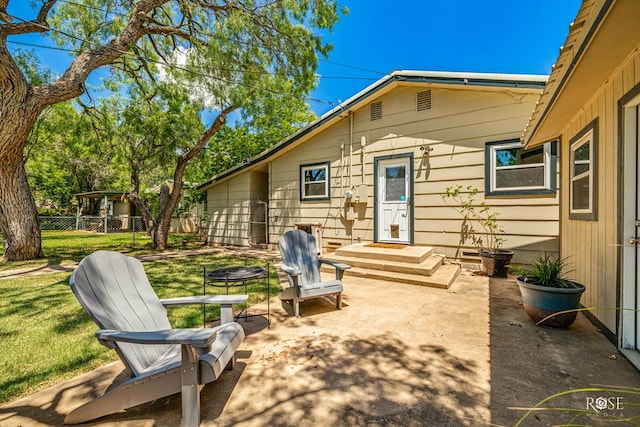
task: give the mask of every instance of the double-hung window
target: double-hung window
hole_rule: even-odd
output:
[[[571,140],[569,166],[570,171],[569,176],[570,184],[569,193],[569,214],[571,219],[596,220],[595,172],[596,160],[595,156],[597,140],[597,122],[593,121],[584,129],[573,138]]]
[[[488,195],[529,194],[537,194],[556,193],[556,144],[552,142],[529,150],[525,150],[518,139],[487,143],[485,149],[486,187],[484,192]]]
[[[330,199],[330,162],[325,162],[323,163],[318,163],[303,165],[300,166],[300,200],[304,201],[319,200],[326,200]]]

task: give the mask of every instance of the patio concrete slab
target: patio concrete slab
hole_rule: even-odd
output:
[[[248,334],[239,351],[237,369],[225,372],[219,380],[204,387],[202,394],[202,426],[283,426],[350,425],[445,426],[514,425],[525,411],[513,407],[530,407],[556,393],[600,384],[640,388],[640,374],[582,314],[568,331],[536,327],[525,316],[514,281],[503,279],[491,279],[463,271],[449,290],[348,277],[345,281],[344,308],[338,312],[330,301],[313,300],[302,303],[300,319],[289,316],[290,308],[275,298],[271,300],[271,329],[263,317],[241,322]],[[60,425],[66,413],[124,378],[121,364],[116,363],[0,407],[0,426]],[[92,426],[178,426],[181,420],[179,394],[97,420]],[[576,392],[550,402],[547,406],[582,412],[599,398],[619,398],[622,408],[602,410],[596,415],[581,419],[583,424],[596,425],[610,421],[613,416],[637,417],[640,398],[618,392]],[[562,412],[543,412],[530,415],[522,425],[543,426],[569,422],[573,414]]]

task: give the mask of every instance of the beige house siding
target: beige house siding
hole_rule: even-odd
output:
[[[275,242],[280,235],[300,221],[323,224],[323,245],[345,245],[360,241],[374,241],[374,159],[381,156],[412,154],[414,161],[414,244],[435,246],[436,251],[451,257],[457,254],[461,218],[441,197],[447,187],[458,185],[472,185],[484,192],[485,143],[519,138],[539,95],[538,91],[511,89],[448,87],[432,87],[432,109],[425,111],[416,111],[416,94],[426,88],[407,85],[398,88],[375,99],[382,102],[382,119],[371,121],[368,105],[350,114],[345,112],[341,121],[271,160],[269,207],[271,242]],[[526,262],[534,256],[533,251],[558,251],[558,195],[554,194],[534,197],[514,196],[489,197],[487,201],[500,212],[500,219],[507,233],[505,247],[516,250],[515,262]],[[300,202],[300,165],[325,161],[331,162],[331,200]],[[356,194],[361,183],[367,184],[368,195],[366,202],[354,205],[352,222],[347,220],[344,193],[352,189]],[[432,151],[423,151],[420,147],[429,147]]]
[[[595,316],[612,331],[616,331],[616,319],[618,315],[615,309],[617,302],[617,274],[619,266],[618,249],[624,242],[619,241],[618,217],[620,204],[618,191],[611,191],[618,188],[620,176],[620,161],[618,147],[618,101],[630,90],[640,82],[640,55],[636,49],[572,119],[562,131],[561,165],[562,187],[561,214],[563,224],[561,232],[561,256],[568,257],[574,269],[573,279],[586,285],[587,289],[583,297],[582,304],[587,307],[596,307]],[[595,119],[598,123],[597,170],[597,220],[593,221],[574,220],[569,218],[569,160],[570,140]]]
[[[243,245],[248,245],[249,235],[249,207],[250,201],[247,197],[249,193],[250,174],[241,174],[208,190],[207,197],[207,211],[209,216],[208,227],[208,237],[210,242],[218,244]]]

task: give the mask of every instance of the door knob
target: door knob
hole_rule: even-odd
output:
[[[631,236],[632,237],[629,237],[628,242],[631,246],[632,245],[638,246],[639,241],[637,237],[635,237]]]

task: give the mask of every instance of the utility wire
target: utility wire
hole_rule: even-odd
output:
[[[80,7],[108,14],[112,14],[120,17],[127,18],[129,14],[109,10],[77,2],[72,0],[58,0],[61,2]],[[320,58],[318,58],[319,61],[330,64],[342,67],[366,72],[378,75],[381,77],[386,75],[386,73],[361,67],[351,65],[332,61]],[[265,45],[255,44],[239,40],[233,40],[235,42],[250,46],[266,47]],[[225,38],[218,35],[215,36],[205,31],[201,31],[202,34],[228,41],[232,41],[231,39]],[[367,78],[354,78],[352,79],[358,79],[367,80]]]
[[[71,53],[79,53],[82,51],[74,49],[66,48],[56,46],[51,46],[40,44],[7,40],[7,43],[16,45],[32,47],[42,49],[46,49],[66,52]],[[319,79],[326,79],[349,80],[355,80],[376,81],[377,79],[367,77],[349,76],[327,76],[319,74],[315,76]],[[253,71],[243,70],[230,70],[233,71],[240,71],[250,73]],[[273,75],[273,73],[267,73],[260,71],[259,73]],[[166,64],[168,65],[164,65],[170,68],[175,66]],[[161,65],[165,63],[160,62]],[[226,71],[231,71],[227,69]],[[258,73],[256,70],[255,73]]]
[[[250,89],[263,91],[282,96],[295,97],[294,95],[273,90],[266,88],[260,88],[246,84],[227,80],[217,76],[206,74],[201,71],[197,71],[184,67],[157,60],[140,55],[134,55],[128,52],[117,49],[110,48],[120,54],[135,59],[142,59],[161,66],[178,70],[191,74],[195,76],[208,78],[219,81],[223,83],[242,86]],[[28,21],[15,15],[8,15],[12,18],[24,22],[29,22],[47,31],[54,31],[66,37],[85,43],[91,46],[92,42],[75,35],[67,33],[61,30],[49,27],[32,21]],[[336,107],[339,103],[308,97],[299,97],[299,99],[325,104]],[[261,71],[239,70],[219,69],[227,71],[268,74]],[[72,49],[68,51],[75,52]]]
[[[73,53],[80,53],[80,51],[72,49],[60,47],[58,46],[50,46],[39,44],[24,42],[15,41],[11,40],[7,40],[7,43],[24,46],[34,47],[37,48],[53,50],[66,52]]]

